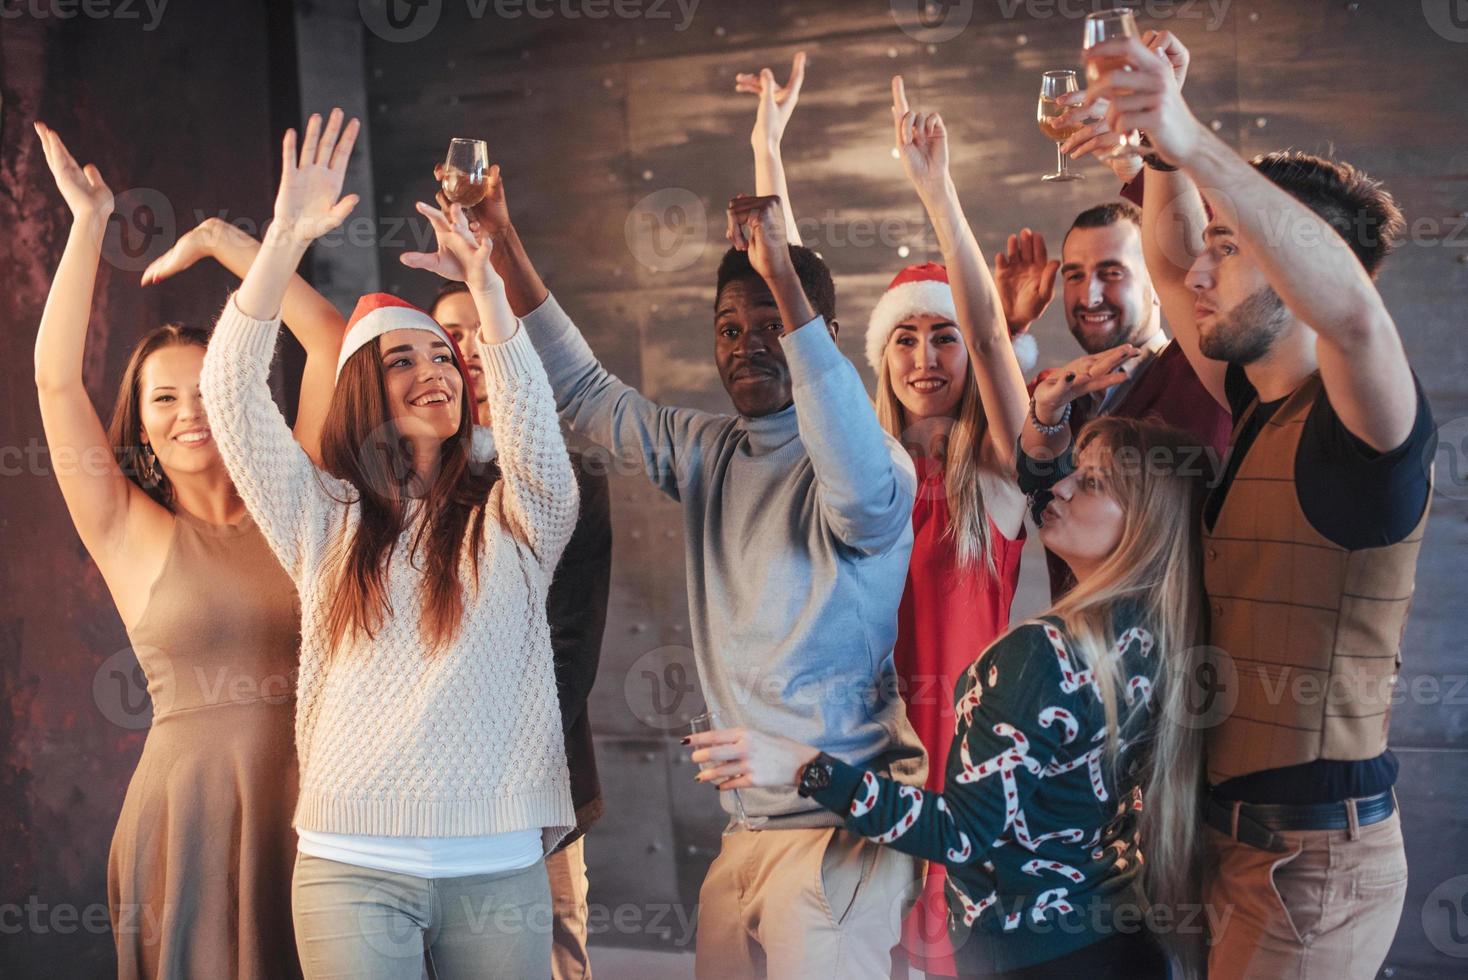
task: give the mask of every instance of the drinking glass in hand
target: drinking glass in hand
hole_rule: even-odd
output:
[[[1114,71],[1130,70],[1124,59],[1116,56],[1102,57],[1089,57],[1090,50],[1105,41],[1121,37],[1138,37],[1134,14],[1130,9],[1120,8],[1088,14],[1085,20],[1085,34],[1083,48],[1087,55],[1085,62],[1088,85],[1094,85],[1104,76]],[[1116,147],[1103,154],[1103,159],[1138,153],[1140,145],[1140,135],[1135,129],[1119,135]]]
[[[441,184],[443,192],[448,201],[458,204],[465,208],[471,208],[481,202],[487,193],[487,146],[483,140],[453,138],[450,143],[442,171]]]
[[[733,795],[736,813],[736,819],[725,829],[724,833],[730,833],[737,830],[750,829],[752,825],[746,813],[738,790],[729,790]],[[709,712],[704,712],[694,717],[691,721],[691,733],[696,734],[713,730],[719,726],[713,714]],[[700,769],[707,769],[720,763],[710,761],[699,764]]]
[[[1082,174],[1072,172],[1069,168],[1069,159],[1060,146],[1082,126],[1078,120],[1061,120],[1069,108],[1058,100],[1063,96],[1078,91],[1078,81],[1074,70],[1046,71],[1043,76],[1037,112],[1038,125],[1043,134],[1056,143],[1057,159],[1057,171],[1040,177],[1044,181],[1070,181],[1084,179]]]

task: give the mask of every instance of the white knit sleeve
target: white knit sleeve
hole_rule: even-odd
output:
[[[282,566],[299,585],[311,555],[320,545],[333,514],[339,513],[343,502],[333,497],[313,463],[294,438],[271,395],[268,379],[281,321],[257,321],[240,312],[232,295],[220,316],[206,352],[200,382],[212,435],[238,492]]]
[[[506,521],[515,535],[527,543],[547,569],[554,568],[574,528],[578,512],[579,492],[558,420],[553,394],[544,368],[523,326],[518,326],[514,335],[502,344],[482,344],[481,354],[489,395],[490,422],[503,481],[503,507]]]

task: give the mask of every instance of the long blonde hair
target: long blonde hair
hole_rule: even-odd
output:
[[[1154,422],[1107,417],[1090,421],[1075,439],[1076,455],[1092,444],[1106,451],[1112,463],[1106,484],[1124,513],[1122,536],[1116,548],[1098,569],[1053,605],[1047,614],[1061,621],[1079,658],[1093,671],[1105,714],[1108,757],[1115,762],[1120,732],[1133,713],[1149,710],[1140,698],[1129,708],[1121,695],[1124,679],[1112,647],[1116,636],[1115,611],[1120,603],[1133,604],[1153,636],[1159,665],[1152,691],[1150,732],[1141,748],[1143,873],[1149,899],[1173,910],[1197,902],[1201,865],[1201,804],[1204,789],[1203,726],[1190,722],[1189,683],[1197,677],[1202,660],[1200,522],[1206,474],[1186,470],[1204,455],[1191,452],[1198,440],[1180,430]],[[1171,932],[1162,938],[1194,970],[1201,946]]]
[[[992,537],[980,479],[980,447],[987,428],[987,420],[972,365],[966,358],[966,372],[957,415],[940,450],[944,463],[944,490],[951,520],[944,534],[953,541],[960,569],[971,570],[981,565],[992,575],[995,570]],[[902,443],[904,434],[903,408],[891,381],[885,351],[877,375],[875,406],[878,419],[882,428]],[[924,447],[931,453],[935,447]]]

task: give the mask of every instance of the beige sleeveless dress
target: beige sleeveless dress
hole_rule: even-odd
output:
[[[290,890],[296,840],[290,823],[298,794],[293,732],[299,613],[296,590],[252,520],[219,527],[179,513],[165,566],[130,637],[153,703],[153,719],[112,840],[107,879],[120,978],[187,978],[191,980],[300,977],[291,917]]]

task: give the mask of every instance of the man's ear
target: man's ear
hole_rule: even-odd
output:
[[[834,341],[838,338],[839,330],[839,321],[833,318],[827,324],[829,333]]]

